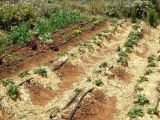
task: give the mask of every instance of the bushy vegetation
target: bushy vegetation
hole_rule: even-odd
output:
[[[41,76],[42,77],[47,77],[47,72],[46,68],[40,67],[41,68],[34,69],[34,74],[37,74]]]
[[[29,32],[29,28],[27,23],[23,23],[19,26],[16,26],[12,28],[10,34],[10,38],[13,44],[22,44],[28,42],[31,38],[31,36]]]
[[[133,109],[132,107],[128,113],[128,115],[130,118],[134,118],[141,117],[145,114],[141,111],[143,110],[137,107],[133,107]]]

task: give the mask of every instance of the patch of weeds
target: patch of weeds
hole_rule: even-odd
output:
[[[138,95],[134,97],[134,103],[138,103],[140,105],[144,105],[149,103],[149,101],[145,96],[145,95],[140,94],[136,94]]]
[[[81,30],[77,29],[78,30],[75,30],[71,33],[76,36],[77,36],[81,34],[83,32]]]
[[[5,65],[9,66],[13,64],[11,63],[14,63],[16,61],[22,60],[24,59],[20,56],[12,55],[8,55],[5,61]]]
[[[142,112],[142,109],[137,107],[134,107],[129,110],[128,115],[131,119],[139,117],[141,117],[145,114]]]
[[[78,44],[80,45],[79,46],[86,48],[89,50],[93,50],[94,48],[92,44],[88,42],[82,42]]]
[[[2,79],[2,83],[5,87],[6,86],[10,84],[14,84],[13,80],[8,78],[4,78],[6,79]]]
[[[118,62],[119,62],[123,65],[128,66],[128,62],[129,58],[128,54],[124,51],[121,50],[118,55],[119,55],[119,57]]]
[[[74,58],[77,58],[77,54],[75,53],[70,53],[70,56]]]
[[[148,14],[148,19],[149,23],[152,27],[156,28],[158,24],[158,14],[155,9],[149,9]]]
[[[103,72],[100,70],[94,70],[93,74],[94,73],[97,74],[101,74]]]
[[[95,82],[96,86],[100,86],[104,84],[103,83],[102,80],[96,80]]]
[[[39,67],[41,68],[34,69],[34,74],[37,74],[41,76],[42,77],[47,77],[47,72],[46,68],[45,68]]]
[[[149,63],[147,67],[156,67],[157,66],[155,62],[153,61]]]
[[[151,55],[146,59],[148,59],[148,63],[149,63],[153,62],[156,58],[155,55]]]
[[[149,75],[154,72],[150,69],[148,69],[145,71],[145,75]]]
[[[60,51],[59,53],[58,51],[58,56],[62,57],[68,54],[66,51]]]
[[[86,81],[88,82],[91,82],[91,78],[89,77],[88,76]]]
[[[149,114],[153,114],[158,115],[159,112],[158,109],[154,108],[148,108],[147,113]]]
[[[141,88],[138,84],[134,86],[134,90],[137,92],[139,92],[143,90],[143,88]]]
[[[83,89],[77,88],[76,87],[75,92],[80,93],[82,90]]]
[[[143,82],[148,81],[148,78],[144,76],[141,76],[139,80],[138,79],[138,83],[142,83]]]
[[[21,72],[17,75],[21,78],[23,78],[31,74],[28,72],[30,71],[26,70]]]
[[[103,68],[104,68],[108,66],[107,62],[104,62],[98,67]]]

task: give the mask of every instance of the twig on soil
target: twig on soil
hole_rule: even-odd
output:
[[[58,62],[53,65],[52,71],[55,71],[62,67],[68,60],[68,58],[67,58],[63,60]]]
[[[79,96],[80,92],[76,92],[76,93],[72,98],[66,105],[62,110],[64,110],[68,107],[74,102],[72,101],[75,101],[78,96]]]
[[[66,120],[72,120],[76,112],[80,107],[82,101],[86,95],[94,90],[94,88],[90,89],[85,93],[84,94],[77,103],[74,109],[71,113],[68,119]]]
[[[19,83],[18,86],[20,86],[27,82],[28,82],[34,78],[30,78],[28,79],[27,79]]]

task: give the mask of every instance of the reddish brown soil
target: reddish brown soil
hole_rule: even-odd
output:
[[[42,105],[42,106],[47,104],[50,100],[52,100],[55,95],[55,93],[53,91],[45,89],[41,86],[39,85],[35,85],[31,84],[29,85],[28,86],[29,90],[32,103],[36,105]]]
[[[114,114],[116,111],[116,98],[114,97],[110,97],[106,99],[104,95],[101,91],[97,90],[98,91],[94,91],[92,96],[90,97],[92,98],[85,98],[82,102],[80,107],[75,115],[73,120],[113,120]],[[62,116],[62,119],[65,120],[66,120],[70,113],[68,112],[67,111],[67,115]]]
[[[56,52],[52,50],[48,50],[44,49],[47,47],[44,45],[38,44],[38,50],[34,51],[27,47],[28,48],[23,48],[22,52],[21,50],[13,54],[17,54],[20,55],[23,59],[22,55],[27,55],[25,54],[30,52],[29,57],[26,57],[25,59],[17,61],[12,64],[8,66],[1,65],[0,68],[0,75],[6,77],[11,77],[18,73],[20,71],[24,69],[30,69],[31,67],[39,65],[45,63],[49,61],[55,57]],[[109,25],[105,22],[102,23],[94,28],[93,30],[89,30],[84,32],[80,35],[71,39],[70,42],[68,42],[65,44],[61,46],[60,45],[60,50],[68,50],[74,47],[77,42],[82,40],[86,40],[90,38],[99,31],[100,31]],[[44,52],[37,54],[36,53],[40,51],[41,50]]]
[[[9,114],[5,113],[0,105],[0,120],[10,120],[11,115],[10,117]]]
[[[112,72],[114,72],[112,73],[118,77],[118,79],[122,80],[127,83],[129,83],[131,79],[131,75],[130,74],[126,72],[125,68],[121,66],[115,68],[113,68]]]

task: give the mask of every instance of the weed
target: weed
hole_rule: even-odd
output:
[[[102,80],[96,80],[95,82],[96,86],[100,86],[104,84],[103,83]]]
[[[107,62],[104,62],[98,67],[103,68],[104,68],[108,66]]]
[[[129,58],[128,54],[124,51],[121,50],[118,55],[119,55],[119,57],[118,62],[119,62],[123,65],[128,66],[128,62]]]
[[[81,34],[82,32],[83,31],[76,29],[78,30],[75,30],[71,33],[76,36],[77,36]]]
[[[141,117],[145,114],[141,111],[143,110],[137,107],[134,107],[130,109],[128,113],[128,115],[131,119],[139,117]]]
[[[134,90],[137,92],[142,91],[144,89],[140,87],[139,86],[138,84],[134,86]]]
[[[138,103],[140,105],[148,104],[149,102],[149,101],[145,96],[141,94],[136,94],[138,95],[134,97],[134,103]]]
[[[45,68],[39,67],[41,68],[34,69],[34,74],[37,74],[41,76],[42,77],[47,77],[47,72],[46,68]]]
[[[149,75],[154,72],[150,69],[148,69],[145,71],[145,75]]]
[[[158,110],[155,108],[148,108],[147,113],[149,114],[153,114],[158,115]]]
[[[148,63],[150,63],[154,61],[155,59],[155,55],[151,55],[146,59],[148,59]]]
[[[26,70],[21,72],[17,75],[21,78],[23,78],[31,74],[28,72],[30,71]]]
[[[147,67],[156,67],[157,66],[155,62],[153,61],[149,63]]]
[[[75,92],[80,93],[82,90],[83,89],[77,88],[76,87]]]
[[[141,76],[139,80],[138,79],[138,83],[142,83],[143,82],[148,81],[148,78],[144,76]]]
[[[5,86],[6,86],[10,84],[14,84],[13,80],[8,78],[6,78],[2,80],[2,84]]]
[[[58,56],[62,57],[67,55],[68,53],[65,51],[60,51],[59,53],[58,51]]]

